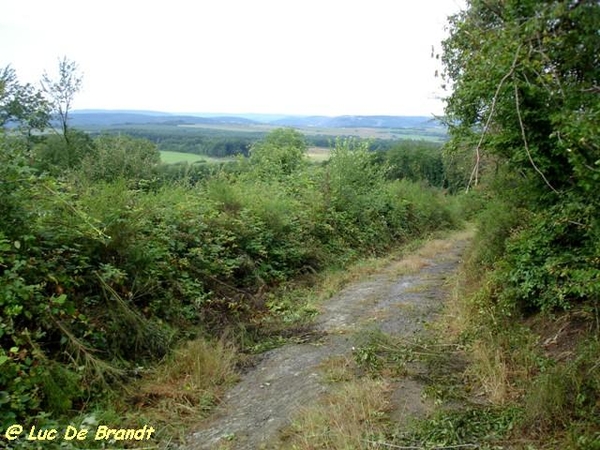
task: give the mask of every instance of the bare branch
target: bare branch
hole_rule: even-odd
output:
[[[519,53],[523,45],[518,45],[512,64],[509,70],[500,81],[496,89],[492,102],[489,114],[481,134],[480,139],[475,150],[476,150],[476,162],[471,174],[466,190],[468,192],[473,182],[477,186],[479,175],[479,168],[481,157],[481,147],[485,136],[489,128],[500,91],[507,79],[513,75],[516,67]]]
[[[533,160],[529,148],[528,142],[526,136],[525,128],[523,123],[520,108],[520,102],[516,80],[515,80],[513,76],[513,82],[515,97],[515,103],[517,115],[520,127],[525,150],[527,154],[529,160],[531,164],[536,171],[542,178],[546,184],[553,192],[558,193],[558,192],[550,183],[545,176],[537,166]]]

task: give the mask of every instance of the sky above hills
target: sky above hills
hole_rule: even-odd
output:
[[[20,0],[3,4],[0,16],[0,66],[13,65],[21,81],[37,83],[43,72],[56,73],[59,58],[65,56],[77,62],[84,76],[83,88],[76,98],[74,108],[143,109],[177,112],[267,113],[336,115],[349,114],[428,115],[443,111],[441,80],[434,72],[442,70],[441,63],[430,55],[440,52],[448,16],[465,7],[462,0],[173,0],[166,1],[142,0]]]

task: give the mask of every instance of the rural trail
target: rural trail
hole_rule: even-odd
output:
[[[299,409],[315,402],[330,388],[319,367],[326,359],[344,356],[351,357],[357,334],[362,330],[378,329],[383,332],[407,338],[422,331],[424,324],[433,320],[448,293],[447,278],[455,272],[469,238],[469,232],[457,232],[447,238],[429,241],[414,252],[391,262],[375,274],[349,285],[320,306],[321,313],[314,322],[314,334],[321,337],[313,342],[285,345],[262,354],[257,363],[227,394],[219,407],[193,431],[181,448],[186,450],[217,449],[221,448],[245,450],[280,448],[277,441],[279,431],[288,425]],[[397,384],[391,398],[396,410],[392,417],[403,421],[404,416],[422,414],[426,408],[421,395],[421,385],[407,379]]]

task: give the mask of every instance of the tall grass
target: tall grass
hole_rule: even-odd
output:
[[[311,450],[317,448],[324,448],[336,450],[378,448],[375,442],[381,437],[384,430],[385,415],[390,407],[388,399],[389,386],[385,381],[368,378],[364,378],[343,383],[340,387],[324,398],[316,405],[304,408],[294,419],[291,427],[286,433],[286,438],[281,448],[301,450]]]

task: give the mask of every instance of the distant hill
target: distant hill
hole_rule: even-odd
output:
[[[442,126],[435,119],[423,116],[361,116],[355,116],[346,115],[333,117],[321,116],[298,117],[290,116],[270,123],[285,126],[311,127],[334,128],[429,128]]]
[[[71,113],[71,125],[83,127],[88,126],[107,126],[135,124],[191,125],[195,124],[214,125],[255,125],[264,124],[276,126],[307,128],[416,128],[427,129],[444,127],[432,117],[420,116],[357,115],[329,116],[288,116],[273,114],[256,114],[222,115],[206,113],[202,114],[176,114],[153,111],[135,110],[102,110],[90,109],[88,110],[76,110]]]
[[[191,115],[180,115],[149,111],[76,110],[71,113],[70,118],[71,126],[79,127],[92,126],[104,126],[125,125],[134,124],[138,125],[143,124],[188,125],[199,124],[224,124],[247,125],[259,124],[259,122],[241,117],[203,117]]]

